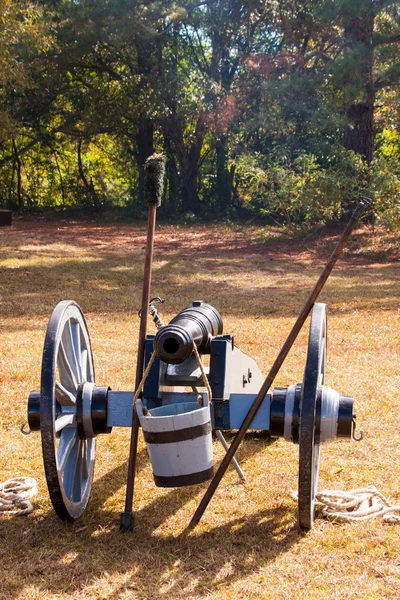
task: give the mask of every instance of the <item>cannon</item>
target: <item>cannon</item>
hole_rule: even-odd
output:
[[[157,334],[144,334],[142,363],[137,370],[139,377],[133,390],[117,391],[97,383],[89,335],[84,315],[76,302],[68,300],[60,302],[53,311],[46,331],[42,361],[40,391],[30,392],[28,402],[28,420],[31,431],[41,431],[44,468],[51,502],[57,515],[64,521],[72,521],[83,515],[88,503],[92,485],[98,435],[111,435],[113,427],[132,427],[132,433],[141,424],[151,459],[158,452],[160,462],[157,466],[152,462],[155,484],[168,487],[195,484],[213,478],[192,523],[197,523],[224,471],[231,462],[242,435],[249,429],[264,431],[299,446],[298,486],[298,521],[301,528],[310,530],[314,521],[321,446],[337,438],[354,439],[355,421],[352,396],[340,394],[326,385],[327,327],[326,305],[315,301],[356,220],[346,230],[334,256],[321,277],[266,379],[255,361],[235,345],[233,335],[224,333],[222,317],[215,307],[198,299],[181,310],[166,326],[159,320]],[[303,382],[273,389],[271,385],[295,338],[310,312],[311,317]],[[215,475],[212,460],[208,454],[211,431],[221,434],[225,430],[238,430],[237,435]],[[149,307],[148,294],[143,293],[141,326]],[[208,447],[203,461],[201,444]],[[174,470],[179,462],[179,474]],[[209,365],[204,366],[206,354]]]
[[[169,364],[180,364],[190,357],[193,352],[193,343],[195,343],[199,352],[205,353],[209,353],[211,340],[213,336],[221,334],[223,326],[221,317],[216,309],[212,306],[201,301],[197,301],[184,309],[175,317],[171,321],[168,326],[162,327],[155,337],[154,342],[154,348],[158,358]]]
[[[28,420],[31,431],[41,431],[44,467],[51,501],[58,516],[65,521],[75,520],[84,512],[89,498],[94,469],[97,435],[111,433],[113,427],[131,427],[134,391],[113,391],[109,387],[96,385],[92,353],[85,319],[78,305],[72,301],[62,301],[56,307],[49,321],[44,343],[40,392],[30,392],[28,403]],[[146,365],[154,351],[155,358],[144,383],[141,404],[150,410],[174,404],[198,402],[199,393],[204,384],[193,349],[193,340],[201,351],[209,355],[209,366],[205,371],[213,394],[210,408],[212,428],[221,431],[239,429],[264,379],[256,362],[236,346],[232,335],[223,334],[222,319],[215,308],[200,301],[195,301],[155,334],[146,336]],[[312,527],[318,478],[321,445],[337,438],[351,438],[354,426],[353,397],[341,395],[325,385],[327,337],[326,304],[316,303],[312,311],[303,382],[269,390],[249,429],[270,432],[271,437],[280,437],[299,446],[299,523],[304,528]],[[210,478],[212,471],[204,478],[197,478],[196,483]],[[175,485],[186,485],[175,480]]]

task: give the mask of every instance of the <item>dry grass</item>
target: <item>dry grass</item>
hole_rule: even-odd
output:
[[[243,486],[229,470],[197,529],[188,536],[181,535],[205,490],[207,484],[181,489],[165,490],[154,487],[146,452],[141,442],[135,501],[136,523],[133,536],[119,533],[119,516],[124,500],[129,431],[120,429],[99,440],[92,499],[83,518],[68,527],[58,520],[50,505],[42,465],[39,433],[25,438],[18,429],[26,419],[27,392],[38,388],[44,333],[51,310],[60,299],[76,299],[86,315],[94,349],[97,384],[108,384],[114,389],[132,389],[138,325],[145,232],[144,225],[103,225],[84,223],[21,222],[0,231],[1,331],[0,481],[16,475],[32,475],[40,482],[33,515],[24,518],[0,517],[0,596],[2,600],[97,599],[256,599],[351,598],[376,599],[400,597],[400,527],[376,521],[355,525],[332,524],[319,518],[313,530],[305,535],[296,527],[296,505],[290,496],[297,483],[297,448],[282,441],[270,442],[264,435],[249,434],[237,454],[249,480]],[[358,419],[367,435],[362,443],[336,442],[323,448],[320,487],[347,489],[373,483],[395,502],[400,503],[399,419],[400,339],[398,240],[363,227],[355,235],[321,296],[329,306],[328,385],[355,396]],[[201,298],[215,305],[224,316],[225,332],[234,333],[237,345],[254,357],[266,374],[339,234],[328,230],[311,240],[282,238],[277,231],[203,226],[194,228],[160,227],[157,234],[153,292],[167,297],[163,315],[168,318],[193,299]],[[302,381],[307,334],[303,331],[276,380],[277,386]],[[215,446],[216,457],[221,458],[220,446]]]

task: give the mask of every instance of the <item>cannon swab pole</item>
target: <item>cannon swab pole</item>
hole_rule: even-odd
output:
[[[148,211],[148,225],[143,284],[138,347],[135,383],[135,393],[140,383],[143,373],[146,337],[148,311],[150,295],[154,237],[157,207],[161,205],[165,164],[165,160],[162,154],[154,154],[145,161],[145,198],[149,206]],[[139,423],[139,419],[135,407],[133,407],[130,447],[125,505],[125,509],[120,518],[120,531],[132,531],[134,519],[132,509],[133,502]]]
[[[330,274],[346,243],[352,231],[359,220],[361,214],[364,207],[364,203],[359,203],[351,217],[341,237],[328,262],[317,282],[287,338],[280,352],[247,414],[234,439],[223,459],[209,486],[189,524],[187,530],[193,529],[199,522],[203,514],[214,494],[232,459],[246,432],[258,411],[265,397],[298,335]]]

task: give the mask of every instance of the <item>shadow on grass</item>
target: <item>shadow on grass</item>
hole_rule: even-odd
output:
[[[54,515],[22,525],[12,522],[12,526],[7,528],[7,535],[13,537],[13,546],[19,543],[24,546],[24,552],[8,547],[8,555],[12,552],[15,559],[14,566],[7,566],[7,573],[3,580],[2,600],[18,597],[25,588],[33,587],[41,598],[65,594],[71,597],[93,593],[93,597],[112,599],[122,597],[130,590],[135,590],[135,598],[146,600],[153,598],[184,598],[193,593],[210,597],[224,583],[229,585],[261,569],[300,540],[302,535],[295,524],[294,510],[283,506],[275,509],[266,508],[248,517],[235,518],[226,524],[213,527],[206,533],[175,536],[156,536],[142,522],[146,517],[147,508],[136,513],[134,533],[120,534],[117,524],[101,531],[87,519],[84,524],[62,525],[55,523]],[[118,514],[102,512],[101,522],[118,521]],[[44,533],[49,541],[44,544],[42,538]],[[158,499],[157,508],[166,501]]]
[[[230,315],[287,317],[297,315],[321,273],[324,263],[310,264],[292,260],[288,256],[274,258],[260,257],[255,260],[243,253],[235,253],[232,249],[232,260],[227,260],[220,256],[190,257],[179,255],[174,260],[168,255],[153,273],[152,293],[167,298],[163,310],[171,314],[175,314],[194,299],[200,298],[216,306],[224,317],[224,311],[228,311]],[[16,269],[11,277],[7,268],[0,269],[0,284],[4,292],[2,299],[2,318],[18,319],[48,317],[59,300],[72,299],[78,302],[85,313],[100,314],[135,314],[141,302],[142,274],[142,258],[132,254],[109,258],[102,258],[93,262],[79,262],[67,258],[57,265],[32,266],[27,269]],[[352,311],[356,300],[358,310],[366,308],[377,302],[383,302],[386,309],[396,308],[398,304],[399,274],[394,264],[375,265],[373,269],[341,263],[333,272],[324,292],[327,304],[340,305],[341,312]],[[0,325],[1,329],[18,331],[18,323]],[[20,328],[26,328],[26,323],[22,323]]]
[[[90,508],[80,520],[68,525],[59,521],[51,509],[43,517],[33,514],[26,519],[16,517],[0,522],[1,558],[3,573],[0,582],[1,600],[10,600],[33,588],[38,598],[51,597],[65,594],[72,598],[90,595],[109,600],[121,597],[133,597],[145,600],[152,598],[188,598],[191,592],[201,596],[209,596],[223,584],[231,584],[257,571],[283,553],[303,537],[295,524],[295,509],[291,502],[273,509],[267,507],[246,516],[246,504],[242,508],[241,515],[221,525],[217,524],[204,533],[195,531],[189,534],[165,534],[156,530],[196,496],[207,485],[170,489],[161,497],[151,499],[135,512],[135,527],[133,533],[119,533],[119,513],[104,508],[104,502],[126,483],[126,465],[121,464],[95,482]],[[262,450],[258,434],[249,434],[249,441],[242,453],[241,460],[245,462],[255,451]],[[139,470],[144,467],[147,453],[143,450],[139,454]]]
[[[181,230],[171,227],[161,228],[157,233],[152,291],[167,298],[166,312],[174,314],[194,299],[200,298],[215,305],[223,314],[226,309],[232,315],[269,316],[296,316],[308,296],[342,231],[323,232],[317,239],[307,240],[274,238],[267,244],[260,242],[251,230],[243,229],[234,230],[202,227]],[[25,318],[49,317],[55,305],[62,299],[75,299],[85,312],[101,314],[108,311],[118,314],[136,313],[140,305],[146,228],[141,225],[118,225],[68,224],[55,222],[43,226],[24,223],[21,228],[3,236],[5,243],[0,251],[0,259],[6,262],[0,270],[0,285],[2,289],[2,317]],[[351,252],[340,259],[334,271],[335,281],[327,291],[327,303],[340,304],[340,311],[353,310],[354,299],[362,298],[365,303],[356,305],[358,310],[384,298],[385,309],[397,308],[398,276],[394,264],[378,262],[383,258],[378,252],[369,256],[355,254]],[[364,245],[369,233],[364,230],[349,241],[350,246]],[[374,269],[368,267],[375,258]]]

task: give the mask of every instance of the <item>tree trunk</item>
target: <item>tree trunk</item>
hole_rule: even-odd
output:
[[[82,138],[80,138],[78,144],[78,169],[80,177],[84,185],[86,193],[90,203],[91,203],[96,211],[98,211],[100,204],[98,196],[91,177],[89,182],[84,171],[82,157]]]
[[[139,174],[139,207],[145,207],[144,194],[144,168],[145,162],[154,152],[154,125],[153,120],[147,115],[147,106],[142,106],[137,115],[138,129],[135,140],[136,144],[136,158]],[[137,38],[135,43],[137,54],[137,72],[140,77],[140,81],[138,85],[138,95],[149,83],[149,79],[153,73],[156,59],[155,52],[157,48],[153,38]]]
[[[166,135],[169,135],[175,149],[179,165],[179,184],[182,203],[182,211],[196,214],[199,212],[198,181],[199,163],[205,135],[206,131],[203,115],[199,114],[192,142],[189,149],[185,144],[181,123],[179,117],[175,115],[170,116],[166,125]]]
[[[216,192],[218,204],[218,211],[225,214],[231,203],[232,193],[231,182],[231,178],[227,163],[226,137],[222,135],[216,143],[216,174],[217,188]]]
[[[352,150],[363,157],[368,166],[371,164],[373,158],[374,140],[375,135],[374,130],[374,96],[365,102],[355,103],[348,107],[347,111],[348,124],[345,130],[344,139],[344,145],[347,150]]]
[[[144,168],[145,162],[149,156],[151,156],[154,152],[154,125],[152,121],[144,117],[139,118],[139,127],[136,139],[137,152],[136,157],[139,173],[139,206],[143,207],[145,205],[144,194],[144,175],[145,173]]]
[[[190,165],[187,171],[181,174],[181,183],[180,187],[181,191],[182,203],[184,212],[191,212],[189,213],[197,214],[199,210],[199,201],[197,189],[197,182],[198,172],[197,165],[192,164],[194,165]]]
[[[12,170],[10,180],[9,179],[8,192],[7,203],[9,208],[14,208],[14,196],[13,192],[14,184],[14,179],[16,168],[15,156],[14,158],[13,156],[12,166]]]
[[[58,172],[60,181],[60,184],[62,196],[62,205],[65,206],[66,200],[66,196],[65,189],[64,180],[60,166],[57,155],[56,151],[54,149],[54,155]]]
[[[179,213],[181,205],[181,200],[179,182],[179,175],[175,157],[175,153],[168,135],[164,135],[164,145],[167,157],[166,164],[166,175],[168,188],[167,189],[167,199],[170,215],[176,215]]]
[[[17,177],[17,195],[18,207],[20,211],[23,207],[22,190],[21,165],[21,161],[19,156],[17,146],[14,138],[12,142],[13,146],[13,150],[15,158],[16,169]]]
[[[65,206],[66,198],[66,196],[64,180],[59,162],[57,153],[56,148],[46,136],[43,136],[44,143],[46,144],[51,151],[54,157],[59,177],[62,197],[62,205]]]
[[[164,145],[167,157],[166,166],[166,173],[168,184],[168,203],[172,214],[175,215],[182,211],[182,200],[180,187],[179,174],[177,162],[176,141],[179,136],[177,132],[180,131],[178,124],[177,110],[179,93],[178,84],[179,77],[178,70],[179,38],[180,29],[180,25],[178,21],[172,25],[172,32],[170,44],[170,52],[169,61],[164,64],[161,55],[159,71],[163,78],[163,86],[166,92],[165,98],[167,106],[170,108],[170,116],[165,118],[162,122]]]
[[[372,163],[375,133],[374,122],[374,113],[375,93],[372,74],[373,68],[373,46],[372,41],[374,21],[372,2],[367,2],[366,6],[360,14],[353,14],[347,18],[344,30],[345,52],[357,61],[357,72],[360,79],[362,99],[356,101],[346,98],[349,94],[345,92],[345,106],[348,123],[344,133],[344,145],[347,150],[352,150],[361,155],[368,166]],[[351,88],[355,82],[349,82]]]
[[[183,152],[178,152],[180,167],[180,185],[183,211],[198,214],[200,207],[200,203],[198,193],[198,184],[199,162],[204,138],[205,130],[200,124],[199,119],[196,129],[196,134],[195,139],[190,147],[189,152],[184,148],[182,143]]]

